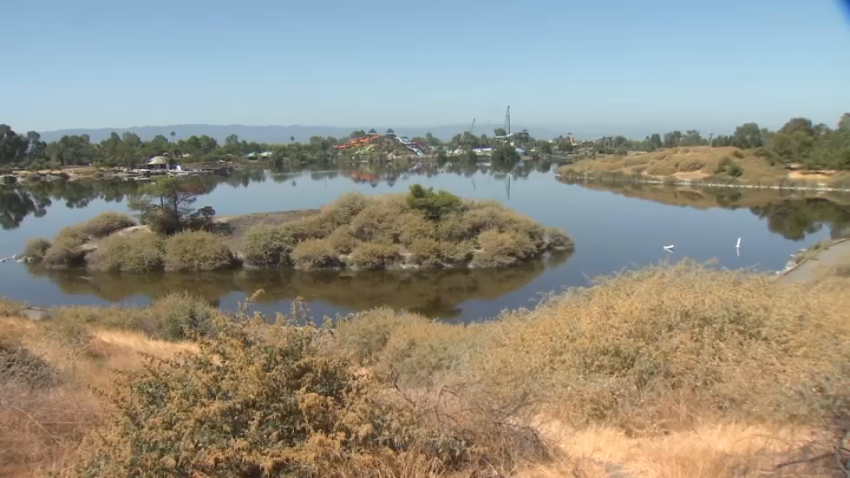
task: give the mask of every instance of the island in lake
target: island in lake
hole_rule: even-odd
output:
[[[441,268],[496,268],[516,265],[552,251],[573,251],[575,242],[560,229],[546,227],[495,202],[464,200],[450,193],[412,185],[408,194],[371,197],[357,193],[346,194],[321,210],[255,214],[215,219],[215,211],[211,207],[191,208],[198,194],[189,183],[175,178],[165,178],[143,188],[130,202],[130,207],[140,212],[141,226],[124,213],[105,212],[84,223],[63,228],[53,240],[32,239],[24,252],[25,260],[51,268],[85,267],[92,270],[129,272],[172,271],[210,271],[226,269],[241,265],[248,268],[341,269],[363,270]]]

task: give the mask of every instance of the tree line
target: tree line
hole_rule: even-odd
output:
[[[229,135],[222,145],[213,137],[203,135],[177,140],[173,131],[169,138],[159,134],[147,142],[133,132],[114,133],[99,143],[92,143],[88,135],[67,135],[51,143],[45,143],[37,132],[17,133],[9,126],[0,123],[0,168],[15,166],[38,168],[86,165],[135,167],[158,155],[167,155],[175,159],[186,158],[190,161],[208,161],[269,152],[269,161],[278,164],[289,161],[303,163],[328,160],[340,153],[332,147],[350,139],[368,135],[365,131],[359,130],[344,138],[313,136],[305,143],[296,142],[293,136],[287,144],[270,144],[244,141],[236,135]],[[843,115],[835,130],[824,124],[815,124],[807,118],[793,118],[775,132],[753,123],[739,125],[732,134],[704,137],[699,130],[674,131],[649,135],[642,140],[629,139],[623,136],[608,136],[576,146],[566,137],[561,136],[551,141],[535,139],[525,129],[510,137],[513,144],[533,151],[537,154],[548,155],[558,152],[570,153],[576,149],[611,154],[624,154],[628,151],[653,151],[664,148],[706,146],[721,147],[732,146],[744,149],[756,149],[758,154],[773,164],[797,164],[806,168],[850,169],[850,113]],[[469,131],[459,134],[444,142],[431,133],[411,139],[438,151],[470,150],[477,148],[497,147],[504,144],[505,129],[497,128],[492,137],[486,134],[476,135]]]
[[[595,150],[600,153],[624,154],[628,151],[653,151],[666,148],[706,146],[719,147],[733,147],[756,150],[756,154],[766,159],[772,164],[792,165],[796,164],[804,168],[815,169],[850,169],[850,113],[845,113],[838,122],[837,127],[833,129],[823,123],[815,124],[809,119],[800,117],[789,120],[779,130],[775,131],[760,127],[757,123],[746,123],[737,127],[732,134],[705,138],[698,130],[676,131],[668,132],[662,135],[657,133],[640,140],[631,140],[623,136],[602,137],[592,143]]]

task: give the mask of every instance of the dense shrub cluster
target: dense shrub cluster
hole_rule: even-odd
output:
[[[487,439],[499,443],[511,433],[508,425],[491,426],[486,435],[474,433],[458,425],[437,423],[410,403],[402,400],[388,400],[379,382],[357,373],[348,361],[322,348],[329,338],[325,330],[305,327],[229,324],[215,340],[201,340],[198,353],[185,356],[180,361],[154,362],[124,377],[111,398],[116,410],[109,422],[85,442],[75,471],[77,476],[218,476],[247,477],[270,476],[328,477],[359,476],[432,476],[460,470],[475,471],[481,462],[502,459],[497,448],[488,447]]]
[[[551,250],[572,250],[572,240],[559,231],[546,229],[526,217],[513,212],[494,202],[465,201],[445,191],[436,192],[414,184],[408,196],[388,196],[373,198],[354,193],[343,196],[316,215],[299,221],[278,226],[257,226],[246,235],[242,248],[246,263],[260,267],[292,266],[302,269],[349,267],[356,269],[378,269],[407,266],[432,268],[461,266],[490,267],[508,266],[540,255]]]
[[[53,323],[67,331],[79,326],[91,326],[142,331],[150,337],[173,341],[214,334],[226,319],[218,310],[207,303],[184,292],[179,292],[166,295],[155,300],[149,307],[139,308],[115,308],[87,307],[55,308],[51,314]]]
[[[166,270],[175,271],[210,271],[229,268],[234,264],[233,254],[225,242],[220,236],[204,231],[185,231],[170,237],[165,241],[165,253],[164,264]]]
[[[165,252],[163,239],[155,234],[147,233],[110,236],[100,243],[98,249],[90,254],[86,259],[87,266],[95,270],[131,272],[145,272],[163,269]]]

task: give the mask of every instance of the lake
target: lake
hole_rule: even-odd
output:
[[[207,178],[209,193],[198,198],[197,207],[210,205],[221,215],[317,208],[346,192],[357,191],[367,194],[404,193],[413,184],[443,189],[466,198],[495,200],[548,226],[561,227],[577,241],[574,254],[560,254],[504,270],[387,271],[369,272],[236,271],[188,274],[160,273],[135,276],[75,270],[53,271],[10,261],[0,265],[0,295],[37,306],[123,303],[139,306],[168,291],[186,290],[230,310],[259,288],[265,291],[254,308],[265,312],[289,311],[292,299],[302,296],[315,316],[333,316],[384,305],[416,311],[432,317],[455,321],[471,321],[493,317],[506,308],[532,307],[543,294],[589,283],[592,277],[663,261],[676,261],[688,256],[699,261],[715,260],[718,267],[774,271],[782,269],[793,252],[846,231],[850,223],[850,198],[840,196],[818,197],[764,190],[690,190],[632,185],[589,185],[564,183],[555,178],[553,164],[522,163],[510,173],[493,171],[484,166],[464,165],[426,166],[415,172],[372,169],[274,172],[259,170],[238,171],[228,178]],[[20,252],[28,238],[53,236],[61,227],[78,223],[107,210],[126,211],[126,198],[137,186],[133,183],[113,181],[64,181],[0,189],[0,258]],[[734,248],[739,237],[743,240],[741,250]],[[662,247],[675,244],[672,254]]]

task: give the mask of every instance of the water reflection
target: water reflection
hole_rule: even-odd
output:
[[[73,209],[86,208],[93,200],[102,200],[109,203],[119,203],[135,193],[145,183],[133,180],[85,178],[74,180],[27,181],[13,185],[0,187],[0,227],[7,230],[17,228],[27,216],[42,217],[54,202],[63,202],[66,208]],[[227,176],[195,176],[184,178],[185,181],[194,183],[195,189],[202,194],[209,194],[220,184],[226,184],[234,188],[247,187],[252,183],[266,181],[265,171],[261,169],[244,169],[238,170]]]
[[[348,310],[363,310],[384,305],[399,309],[405,309],[435,318],[448,319],[459,317],[463,311],[460,304],[472,300],[491,300],[526,286],[547,269],[557,267],[568,260],[569,254],[562,253],[507,269],[488,270],[374,271],[342,274],[334,271],[308,272],[289,270],[248,271],[244,270],[186,274],[176,273],[155,273],[143,275],[101,273],[82,270],[50,270],[35,266],[28,266],[30,274],[37,277],[45,277],[55,283],[64,294],[91,295],[113,302],[126,301],[139,296],[152,299],[169,292],[183,290],[216,304],[232,292],[249,295],[261,288],[265,293],[258,299],[258,304],[273,304],[301,297],[308,301],[323,301]]]
[[[559,181],[569,184],[576,184],[588,189],[612,192],[626,197],[647,200],[664,204],[702,209],[715,208],[732,209],[747,209],[753,214],[766,221],[769,230],[790,240],[799,241],[828,227],[832,238],[846,237],[850,231],[850,195],[834,193],[826,194],[802,191],[763,189],[703,188],[695,189],[634,183],[619,183],[591,184],[559,177]]]

